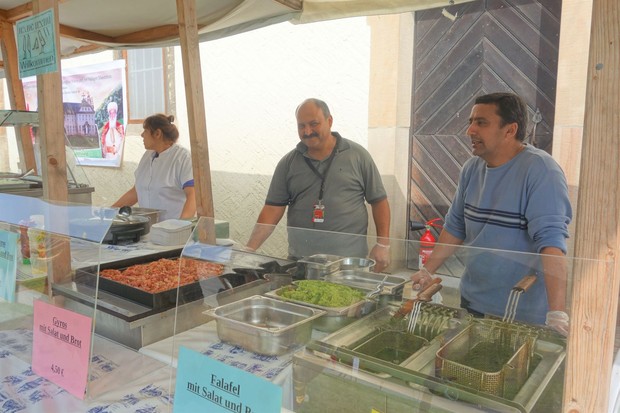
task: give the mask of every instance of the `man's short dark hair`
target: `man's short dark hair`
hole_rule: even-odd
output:
[[[329,107],[328,106],[325,101],[315,98],[308,98],[297,107],[295,111],[296,116],[298,112],[300,107],[306,103],[310,103],[309,102],[314,104],[321,110],[323,114],[325,119],[329,118],[331,116]]]
[[[518,95],[511,93],[499,92],[480,96],[475,99],[475,104],[494,104],[497,109],[497,113],[502,121],[501,127],[509,123],[517,123],[517,132],[516,137],[520,142],[525,140],[528,121],[528,116],[527,107],[523,100]]]

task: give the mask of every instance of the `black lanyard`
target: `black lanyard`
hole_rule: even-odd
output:
[[[314,173],[321,181],[319,196],[318,200],[320,203],[323,199],[324,190],[325,182],[327,176],[333,160],[337,151],[339,140],[340,139],[336,138],[336,142],[334,147],[330,155],[327,160],[327,165],[325,169],[324,174],[321,174],[308,157],[304,156],[304,159],[306,163]]]

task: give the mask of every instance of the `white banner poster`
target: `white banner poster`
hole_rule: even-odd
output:
[[[73,68],[62,69],[63,105],[66,143],[73,149],[78,164],[89,166],[119,167],[122,159],[125,137],[125,131],[127,118],[125,60],[117,60],[109,62]],[[37,96],[36,77],[23,80],[25,97],[28,110],[37,110]]]

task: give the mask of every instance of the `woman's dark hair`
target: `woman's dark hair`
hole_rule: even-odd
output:
[[[162,131],[163,139],[167,141],[176,142],[179,136],[179,132],[177,128],[173,123],[174,119],[174,115],[166,115],[161,113],[152,115],[146,118],[143,123],[143,128],[149,130],[153,134],[158,129]]]
[[[493,104],[496,106],[498,115],[502,120],[501,126],[504,126],[509,123],[517,123],[517,133],[516,137],[519,141],[523,141],[526,136],[526,131],[528,120],[528,116],[527,107],[522,99],[518,95],[511,93],[503,93],[499,92],[480,96],[475,99],[475,104]]]

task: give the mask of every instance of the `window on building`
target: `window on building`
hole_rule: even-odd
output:
[[[166,83],[166,69],[165,64],[166,60],[164,50],[160,48],[152,48],[148,49],[131,49],[126,51],[129,113],[129,122],[142,122],[142,120],[154,113],[167,113],[166,98],[167,94]]]

